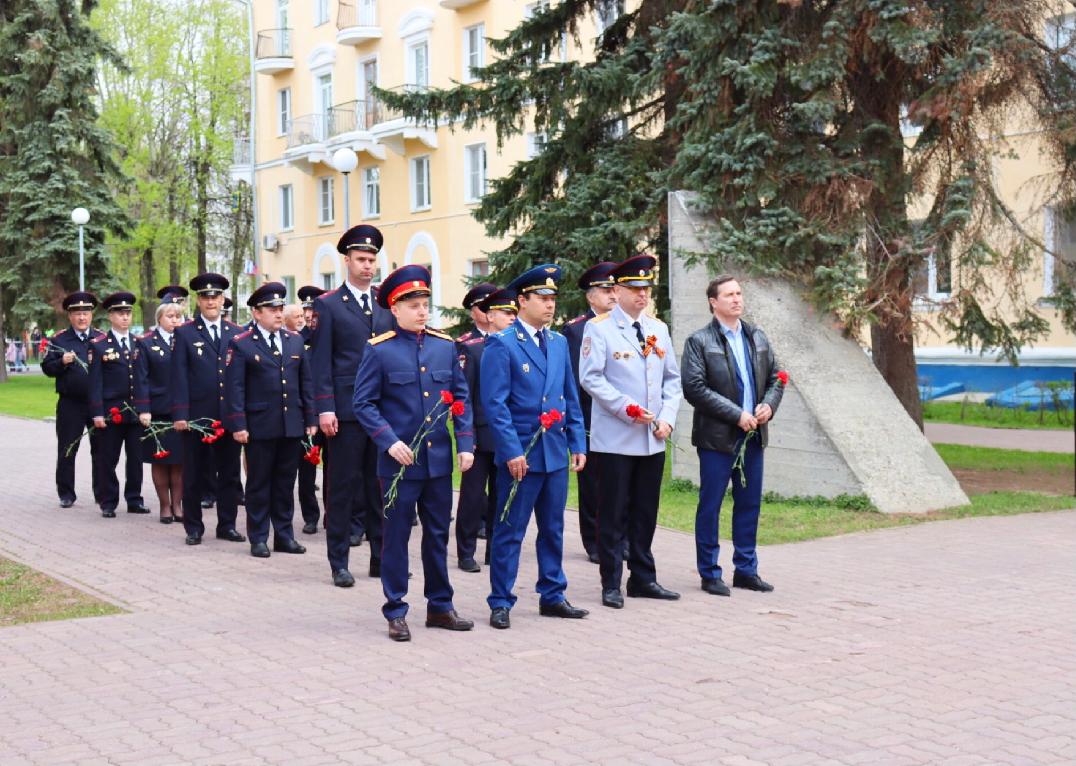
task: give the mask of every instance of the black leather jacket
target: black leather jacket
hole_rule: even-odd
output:
[[[681,361],[683,396],[694,408],[692,432],[692,442],[694,446],[730,454],[735,452],[745,432],[737,425],[742,411],[734,357],[718,321],[714,320],[687,338]],[[755,382],[755,402],[768,404],[775,415],[783,394],[783,388],[777,381],[778,364],[772,348],[762,330],[743,321],[742,326],[751,349]],[[768,443],[768,429],[765,424],[759,429],[763,447]]]

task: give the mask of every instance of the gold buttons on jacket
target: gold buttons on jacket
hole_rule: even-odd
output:
[[[424,391],[423,393],[424,397],[429,397],[429,392]]]

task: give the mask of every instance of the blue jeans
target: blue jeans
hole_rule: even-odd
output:
[[[733,561],[736,571],[745,575],[757,575],[756,537],[761,503],[763,476],[763,450],[757,436],[748,443],[744,463],[745,487],[741,484],[738,470],[734,472],[732,467],[737,455],[699,448],[697,451],[700,459],[700,493],[695,526],[697,565],[700,576],[704,579],[720,579],[723,573],[718,561],[720,547],[718,540],[720,511],[725,492],[731,479],[733,496],[732,539],[734,548]]]

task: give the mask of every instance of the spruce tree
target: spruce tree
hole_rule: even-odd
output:
[[[952,296],[937,307],[943,330],[964,347],[1010,356],[1048,330],[1047,322],[1022,290],[1020,276],[1044,246],[1003,202],[992,173],[993,159],[1009,150],[1000,138],[1015,117],[1040,134],[1040,146],[1056,167],[1038,201],[1064,207],[1072,201],[1075,152],[1072,39],[1044,40],[1045,21],[1067,11],[1067,3],[1042,0],[642,0],[593,40],[581,39],[582,20],[617,7],[611,0],[564,0],[525,20],[502,39],[489,41],[498,56],[470,85],[384,98],[418,119],[494,124],[499,140],[530,130],[548,135],[543,151],[495,182],[475,214],[493,236],[516,234],[511,246],[491,256],[494,280],[507,280],[535,261],[557,260],[571,278],[588,263],[661,247],[667,192],[682,189],[698,192],[704,209],[719,221],[719,236],[702,258],[798,280],[821,307],[835,312],[853,334],[868,326],[874,361],[911,416],[921,422],[914,356],[914,277],[931,255],[952,265]],[[1061,269],[1056,300],[1070,329],[1076,319],[1068,269]],[[562,62],[558,52],[566,35],[584,54]],[[907,138],[901,131],[911,123],[920,132]]]
[[[113,159],[115,148],[109,134],[98,126],[94,74],[100,58],[121,64],[90,26],[87,19],[97,3],[93,0],[10,0],[0,5],[0,276],[7,318],[20,326],[33,318],[58,324],[62,295],[78,288],[78,232],[70,217],[74,207],[85,207],[91,214],[85,230],[86,288],[101,293],[113,288],[104,244],[106,232],[121,233],[127,224],[124,216],[113,200],[113,189],[124,181]]]

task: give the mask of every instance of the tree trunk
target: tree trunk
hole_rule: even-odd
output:
[[[923,426],[923,416],[917,381],[917,370],[914,353],[914,344],[910,334],[897,331],[892,325],[886,326],[875,324],[871,327],[872,357],[876,366],[907,412],[922,430]]]
[[[4,312],[3,299],[3,288],[0,284],[0,345],[2,345],[6,355],[6,340],[3,317]],[[0,364],[0,383],[8,382],[8,374],[6,360],[6,356],[3,364]]]
[[[155,323],[156,303],[154,299],[156,294],[154,286],[153,251],[152,247],[146,247],[142,253],[140,261],[140,277],[143,299],[140,303],[143,329],[147,329]]]

